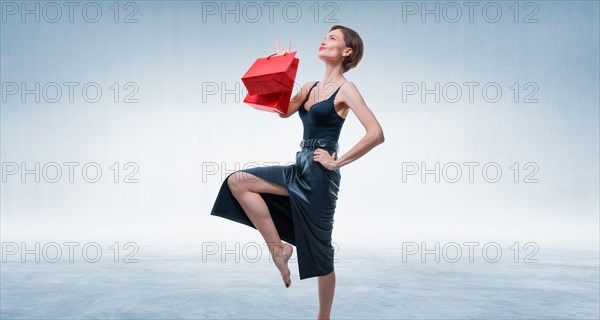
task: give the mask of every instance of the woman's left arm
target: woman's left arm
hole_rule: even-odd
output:
[[[376,146],[384,142],[385,140],[383,131],[381,126],[373,113],[367,105],[354,83],[349,82],[339,90],[341,94],[340,99],[343,102],[350,108],[364,127],[366,132],[362,139],[352,148],[342,156],[335,160],[334,161],[335,169],[339,168],[356,160],[364,155]]]

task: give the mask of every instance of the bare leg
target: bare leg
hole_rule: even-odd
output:
[[[333,271],[327,275],[318,277],[319,304],[319,311],[317,319],[320,320],[326,320],[330,319],[330,315],[332,307],[335,289],[336,278],[335,275],[335,271]]]
[[[263,237],[268,247],[275,264],[282,276],[286,287],[291,286],[291,273],[288,267],[287,263],[293,252],[293,247],[282,242],[273,221],[267,206],[264,200],[259,193],[270,193],[280,195],[289,195],[286,188],[248,173],[242,172],[234,172],[228,179],[228,185],[232,193],[239,203],[244,211]]]

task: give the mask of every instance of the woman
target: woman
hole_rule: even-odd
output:
[[[329,318],[335,287],[335,274],[333,266],[333,249],[331,242],[334,215],[341,177],[340,168],[356,160],[384,141],[382,128],[353,83],[346,80],[343,73],[357,66],[363,55],[363,42],[354,30],[337,24],[331,28],[318,50],[318,57],[325,62],[325,75],[323,81],[307,82],[291,100],[287,114],[279,117],[286,118],[298,112],[304,127],[304,136],[301,145],[301,150],[296,153],[296,163],[288,166],[266,166],[240,170],[230,174],[222,184],[211,214],[239,222],[257,229],[265,240],[275,263],[287,288],[291,285],[291,274],[287,263],[293,252],[291,244],[283,243],[282,239],[296,246],[301,280],[318,276],[319,296],[320,305],[318,318]],[[355,146],[338,159],[338,139],[344,122],[351,109],[366,129],[366,134]],[[276,54],[280,55],[290,51],[280,49],[276,40]]]

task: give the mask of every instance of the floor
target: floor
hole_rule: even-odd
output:
[[[225,255],[209,254],[211,247],[195,249],[195,244],[152,250],[141,250],[134,257],[139,262],[125,263],[124,256],[113,262],[112,252],[105,252],[98,262],[88,262],[75,254],[73,263],[64,254],[58,262],[34,261],[33,255],[23,264],[20,256],[9,256],[1,265],[1,288],[0,319],[61,319],[70,318],[87,319],[108,318],[119,319],[142,318],[146,319],[261,318],[279,319],[296,318],[315,319],[318,306],[316,277],[299,281],[295,256],[290,262],[293,285],[286,289],[267,252],[251,246]],[[504,318],[569,319],[598,319],[600,315],[600,273],[597,250],[562,251],[547,249],[534,255],[538,262],[524,262],[524,255],[520,255],[515,263],[513,252],[505,250],[498,262],[488,261],[476,254],[471,262],[464,250],[458,263],[449,262],[453,255],[449,253],[445,256],[426,256],[423,262],[420,255],[407,255],[403,261],[401,248],[376,250],[367,248],[338,251],[335,264],[337,281],[332,318],[357,319],[496,319]]]

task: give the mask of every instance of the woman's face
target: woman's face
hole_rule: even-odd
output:
[[[346,46],[343,36],[343,34],[340,29],[336,29],[329,32],[321,43],[321,44],[318,50],[318,55],[320,59],[327,58],[338,58],[342,61],[345,57],[342,54],[348,54],[350,49]]]

